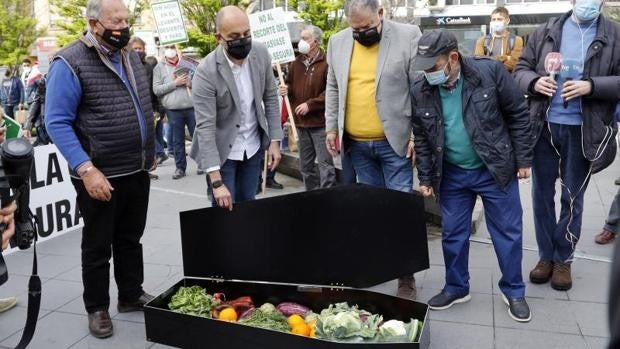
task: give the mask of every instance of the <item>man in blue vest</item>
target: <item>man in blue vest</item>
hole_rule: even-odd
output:
[[[118,312],[141,311],[145,303],[153,298],[143,291],[143,256],[140,241],[145,227],[150,185],[148,173],[155,166],[153,113],[148,78],[138,54],[126,47],[130,38],[128,21],[129,13],[122,0],[88,0],[86,11],[88,30],[82,37],[60,50],[54,58],[48,75],[46,101],[46,124],[49,134],[69,164],[73,184],[77,193],[77,203],[84,219],[82,235],[82,276],[84,288],[83,297],[88,316],[90,334],[101,339],[113,335],[113,327],[109,312],[109,260],[113,255],[115,280],[118,287]]]

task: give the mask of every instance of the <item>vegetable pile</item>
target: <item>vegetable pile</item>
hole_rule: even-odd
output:
[[[225,295],[221,293],[210,295],[201,286],[181,287],[171,300],[168,307],[175,312],[233,322],[249,326],[294,334],[319,339],[342,342],[418,342],[423,325],[421,321],[414,319],[407,323],[397,320],[384,321],[383,316],[360,309],[357,305],[351,306],[347,302],[333,304],[317,313],[302,305],[290,302],[284,302],[277,305],[266,303],[256,308],[251,297],[241,297],[227,302]]]

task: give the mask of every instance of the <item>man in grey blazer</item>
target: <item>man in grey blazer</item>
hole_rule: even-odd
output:
[[[383,18],[384,9],[377,0],[348,0],[344,9],[350,27],[332,36],[328,44],[327,59],[329,66],[326,93],[326,144],[332,156],[337,154],[337,140],[339,140],[345,156],[349,156],[360,183],[411,193],[413,185],[413,172],[412,159],[414,155],[412,129],[410,88],[414,80],[413,64],[417,50],[417,43],[421,35],[420,29],[416,26],[392,22]],[[399,279],[399,296],[415,298],[415,281],[412,275]]]
[[[280,123],[279,100],[276,84],[273,76],[270,56],[265,46],[257,42],[252,42],[248,17],[244,11],[234,6],[226,6],[218,12],[216,20],[216,36],[220,45],[217,49],[209,54],[199,66],[193,79],[193,96],[196,118],[196,128],[190,155],[198,163],[198,168],[206,169],[212,186],[214,205],[232,210],[233,202],[254,200],[258,185],[257,181],[260,171],[260,161],[266,148],[269,154],[268,165],[272,170],[276,168],[281,158],[279,143],[283,136]]]

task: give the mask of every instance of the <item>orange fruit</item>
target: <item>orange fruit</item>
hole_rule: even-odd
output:
[[[313,329],[314,329],[317,321],[315,318],[314,320],[313,320],[309,322],[307,322],[308,325]]]
[[[312,328],[309,336],[312,338],[316,338],[316,330],[313,326]]]
[[[224,308],[220,313],[218,317],[219,320],[229,321],[233,322],[237,321],[238,316],[237,315],[236,311],[232,308]]]
[[[292,335],[293,334],[299,335],[307,337],[310,336],[312,329],[311,331],[311,327],[304,323],[302,324],[296,325],[291,331]]]
[[[288,317],[288,323],[291,328],[293,328],[301,324],[305,324],[305,320],[300,315],[296,314],[295,314]]]

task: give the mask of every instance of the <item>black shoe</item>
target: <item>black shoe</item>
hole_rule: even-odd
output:
[[[464,303],[470,301],[471,297],[469,294],[465,295],[453,295],[445,291],[441,291],[440,293],[433,297],[428,301],[428,305],[430,309],[435,310],[444,310],[449,308],[453,305],[459,303]]]
[[[614,185],[620,185],[620,178],[619,178],[617,179],[616,179],[614,183],[616,184]]]
[[[147,293],[143,293],[138,299],[132,302],[126,302],[119,300],[117,307],[119,313],[123,313],[137,311],[142,311],[145,304],[154,299],[155,297]]]
[[[157,156],[157,164],[160,165],[164,162],[169,158],[169,156],[165,154]]]
[[[508,300],[506,296],[502,294],[502,298],[504,302],[508,307],[508,312],[510,317],[514,320],[518,322],[529,322],[531,319],[531,314],[530,309],[524,297],[519,298],[515,298]]]
[[[275,179],[272,181],[268,181],[266,185],[266,187],[272,189],[276,189],[280,190],[284,188],[283,185],[275,181]]]
[[[199,175],[204,175],[205,173],[205,171],[201,169],[197,169],[196,174]]]
[[[89,330],[92,335],[97,338],[105,338],[109,337],[113,335],[113,325],[108,310],[103,310],[101,311],[97,311],[93,313],[88,314],[88,318]]]
[[[180,169],[176,169],[172,177],[173,180],[179,179],[185,176],[185,171]]]

